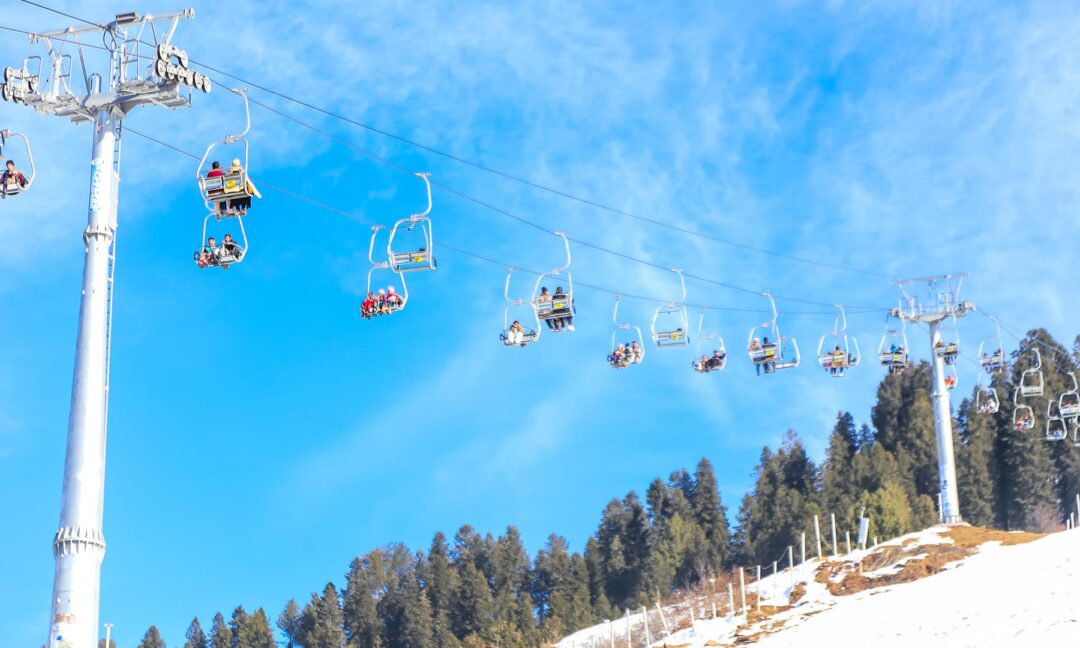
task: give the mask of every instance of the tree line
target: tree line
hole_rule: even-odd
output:
[[[340,587],[332,582],[303,602],[290,600],[274,622],[287,648],[506,648],[544,646],[576,630],[648,604],[722,574],[734,566],[770,565],[806,532],[812,538],[813,516],[835,514],[841,531],[855,529],[860,511],[871,517],[872,534],[887,539],[937,522],[938,477],[930,366],[924,362],[881,381],[869,423],[857,424],[851,413],[839,412],[822,463],[814,463],[795,431],[788,431],[777,449],[764,448],[753,474],[754,484],[740,502],[732,531],[711,462],[702,458],[693,472],[678,470],[647,485],[644,501],[633,491],[608,503],[582,552],[571,551],[566,539],[554,533],[531,559],[515,526],[496,537],[465,525],[450,538],[437,532],[426,551],[390,543],[353,560]],[[1080,451],[1069,442],[1050,443],[1043,439],[1044,415],[1033,432],[1013,429],[1013,392],[1033,360],[1032,348],[1040,348],[1046,395],[1055,398],[1073,385],[1068,375],[1080,365],[1080,337],[1069,352],[1042,329],[1031,331],[1021,342],[1006,373],[986,380],[997,391],[1002,406],[995,415],[975,412],[976,389],[959,404],[954,429],[961,510],[967,522],[1004,529],[1050,530],[1067,518],[1080,484]],[[206,630],[196,617],[186,633],[184,648],[274,648],[276,635],[264,609],[249,613],[238,606],[228,620],[219,612]],[[165,648],[160,632],[151,626],[138,648]],[[1037,415],[1046,411],[1046,398],[1030,402]]]

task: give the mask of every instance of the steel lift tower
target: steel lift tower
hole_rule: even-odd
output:
[[[951,407],[949,393],[945,380],[945,360],[939,351],[942,347],[941,325],[945,319],[957,320],[975,309],[975,305],[967,301],[959,301],[958,294],[967,273],[895,281],[891,283],[900,289],[904,299],[901,306],[893,310],[893,315],[906,321],[927,324],[929,328],[934,376],[932,394],[935,416],[935,425],[941,499],[941,518],[944,523],[962,523],[959,506],[952,432]],[[921,299],[916,288],[924,287],[926,299]]]
[[[97,648],[101,564],[105,553],[105,539],[102,531],[111,329],[122,121],[133,108],[149,104],[177,109],[189,106],[192,88],[210,92],[210,79],[188,69],[188,55],[170,43],[180,20],[195,17],[191,9],[160,15],[120,14],[109,22],[32,34],[29,42],[44,45],[47,55],[27,57],[20,68],[5,68],[2,95],[5,100],[33,108],[37,113],[93,124],[88,226],[83,234],[85,257],[59,527],[52,542],[55,568],[48,643],[49,648]]]

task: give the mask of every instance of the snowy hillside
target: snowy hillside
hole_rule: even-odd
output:
[[[746,615],[742,614],[740,595],[736,589],[736,615],[732,616],[725,593],[716,599],[704,593],[664,608],[663,619],[657,609],[579,631],[557,643],[558,648],[606,648],[631,646],[703,647],[753,643],[761,648],[843,645],[853,643],[876,646],[970,647],[1073,645],[1080,632],[1080,532],[1057,533],[1043,538],[1029,534],[1012,534],[967,527],[935,527],[842,558],[808,562],[789,572],[766,577],[746,588]],[[714,620],[712,608],[714,602],[718,609]]]

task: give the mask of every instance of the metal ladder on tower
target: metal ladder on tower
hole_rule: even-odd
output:
[[[113,306],[116,253],[117,220],[110,223],[110,237],[108,255],[106,317],[105,342],[105,364],[104,387],[105,394],[104,415],[104,425],[107,430],[110,398],[111,342],[113,323]],[[113,183],[112,200],[117,201],[121,155],[121,144],[122,122],[116,128],[114,140],[114,153],[111,182]]]

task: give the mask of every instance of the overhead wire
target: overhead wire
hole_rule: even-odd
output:
[[[380,224],[348,211],[271,183],[260,181],[261,186],[321,209],[368,225],[375,226]],[[483,255],[440,241],[439,246],[450,251],[495,265],[520,271],[534,276],[547,275],[547,271],[537,271]],[[668,304],[669,300],[621,291],[585,282],[575,281],[575,287],[581,287],[595,291],[637,300],[661,304]],[[201,160],[200,156],[126,125],[125,132],[132,134],[192,159]],[[718,311],[763,314],[772,314],[767,310],[688,303],[684,303],[687,308],[699,308]],[[835,311],[785,311],[784,315],[835,316]]]
[[[418,172],[357,145],[348,140],[275,108],[259,100],[248,97],[250,102],[268,111],[335,142],[403,173],[414,175]],[[556,231],[447,185],[436,181],[431,181],[432,186],[492,212],[554,236]],[[671,267],[627,254],[583,239],[567,236],[569,240],[580,246],[608,254],[618,258],[667,272]],[[766,292],[739,286],[693,273],[683,273],[685,277],[746,294],[761,296]],[[836,304],[782,295],[773,293],[774,298],[783,301],[827,308],[832,308]],[[854,306],[850,313],[854,315],[882,312],[887,309],[869,306]],[[100,24],[59,12],[64,16],[103,28]],[[33,32],[11,28],[4,28],[10,31],[32,35]],[[733,309],[744,312],[770,312],[757,309]],[[81,44],[90,48],[108,50],[100,46]],[[783,311],[788,314],[812,314],[805,312]],[[31,5],[48,8],[28,0],[22,0]],[[264,89],[257,84],[250,84],[259,89]],[[687,302],[686,306],[698,307]],[[212,79],[216,84],[221,81]],[[68,42],[63,39],[54,39]],[[231,78],[236,78],[226,73]]]
[[[566,199],[598,209],[720,244],[794,262],[858,274],[893,279],[892,275],[865,268],[855,268],[839,264],[801,257],[731,240],[618,208],[547,185],[462,157],[365,123],[337,112],[324,108],[238,76],[225,70],[189,57],[189,62],[205,69],[284,100],[387,138],[493,175]],[[31,0],[21,0],[25,3],[89,25],[107,29],[105,25],[85,19]]]

